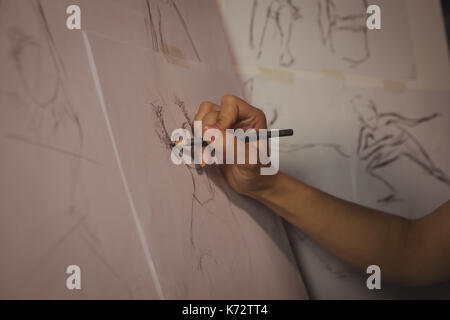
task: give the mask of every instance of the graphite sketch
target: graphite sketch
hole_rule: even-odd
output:
[[[279,151],[282,153],[291,153],[305,151],[309,149],[321,148],[330,149],[334,151],[338,155],[344,158],[350,158],[349,154],[343,150],[342,146],[338,144],[328,143],[324,142],[324,143],[318,142],[320,143],[307,143],[303,144],[293,143],[289,144],[281,142],[279,144]],[[267,120],[268,129],[273,128],[273,126],[277,121],[279,116],[278,113],[278,109],[274,108],[272,112],[272,116]]]
[[[414,119],[406,117],[394,112],[380,113],[372,100],[368,100],[365,104],[358,95],[351,100],[351,103],[358,114],[360,126],[358,139],[357,154],[360,160],[366,163],[365,169],[367,174],[380,181],[389,191],[388,195],[378,200],[378,202],[385,203],[401,200],[397,198],[397,192],[393,185],[389,182],[388,178],[381,175],[377,170],[390,165],[401,158],[406,158],[418,165],[428,174],[432,177],[450,186],[450,180],[445,173],[436,166],[420,141],[410,132],[409,128],[413,128],[423,123],[431,121],[437,117],[442,116],[438,112],[428,116]]]
[[[309,143],[307,144],[280,144],[280,152],[290,153],[293,152],[302,151],[307,149],[318,148],[329,148],[333,150],[339,155],[344,158],[350,158],[350,157],[344,150],[343,152],[342,146],[338,144],[328,143]]]
[[[324,46],[328,47],[331,52],[336,53],[335,34],[338,31],[342,31],[354,35],[355,39],[361,44],[361,49],[359,53],[350,55],[346,54],[342,54],[342,59],[347,62],[348,62],[350,67],[355,67],[367,61],[370,57],[370,52],[368,36],[368,30],[366,26],[366,18],[367,20],[366,9],[369,6],[367,0],[354,0],[355,3],[352,8],[356,8],[356,11],[351,13],[340,13],[339,10],[342,2],[334,0],[318,0],[318,24],[320,31],[322,43]]]
[[[287,144],[280,141],[279,147],[279,151],[285,153],[291,153],[316,148],[328,148],[333,150],[340,156],[346,158],[350,158],[349,154],[344,151],[340,144],[326,143],[317,143],[295,144]],[[243,84],[245,95],[248,101],[252,101],[254,91],[255,83],[255,78],[251,77],[246,79]],[[267,128],[272,129],[274,125],[278,120],[279,116],[278,107],[273,107],[271,111],[271,117],[267,119]],[[268,110],[264,110],[266,114],[269,114]],[[268,109],[267,107],[263,109]]]
[[[79,153],[53,146],[54,145],[44,143],[37,140],[33,140],[29,138],[17,134],[4,132],[0,134],[5,138],[13,140],[40,148],[60,154],[68,156],[73,158],[82,160],[92,164],[101,165],[101,163],[96,160],[90,158]]]
[[[194,213],[196,204],[202,207],[214,199],[215,190],[208,176],[207,170],[198,165],[192,164],[184,164],[185,167],[192,181],[192,199],[190,211],[190,242],[195,248],[194,234],[193,230],[194,226]],[[168,105],[162,99],[156,101],[150,102],[156,119],[155,131],[161,143],[167,150],[171,152],[175,144],[171,141],[169,132],[165,123],[164,112]],[[182,113],[184,119],[180,127],[188,130],[193,131],[193,123],[186,109],[184,102],[178,98],[176,96],[172,104]],[[207,191],[206,194],[199,195],[199,184],[203,184],[203,185]]]
[[[213,203],[221,200],[217,195],[216,185],[211,182],[212,179],[220,186],[222,183],[218,175],[217,168],[203,167],[193,164],[183,164],[192,183],[192,193],[189,211],[189,242],[192,249],[194,250],[197,261],[196,266],[196,270],[203,274],[206,279],[211,282],[210,276],[205,264],[211,264],[215,269],[220,262],[219,257],[215,255],[209,247],[199,244],[199,240],[195,236],[205,216],[200,215],[202,211],[211,217],[216,219],[220,219],[221,228],[230,232],[237,232],[237,236],[234,240],[239,240],[242,245],[247,246],[245,239],[238,220],[233,209],[231,199],[234,195],[230,193],[225,184],[222,185],[225,197],[222,200],[226,201],[226,207]],[[193,132],[193,119],[190,115],[184,101],[175,96],[172,102],[168,103],[161,97],[151,102],[150,103],[155,121],[155,132],[161,144],[170,154],[175,144],[171,141],[167,121],[168,114],[174,114],[181,115],[181,121],[177,126],[187,129]],[[229,213],[226,218],[217,215],[216,211],[225,209]]]
[[[29,12],[29,19],[35,23],[27,27],[14,22],[6,29],[8,38],[7,45],[11,64],[14,68],[14,78],[18,79],[16,91],[21,108],[18,112],[22,112],[26,127],[24,132],[17,133],[9,132],[3,132],[2,136],[17,141],[72,157],[68,163],[74,179],[70,185],[71,191],[71,198],[69,207],[73,205],[77,186],[79,181],[79,173],[81,162],[88,159],[81,154],[83,142],[83,130],[78,112],[72,104],[67,91],[67,74],[63,60],[59,52],[54,38],[49,26],[45,12],[40,0],[34,0],[21,3],[17,2],[8,2],[12,6],[18,5],[23,7],[24,12]],[[55,145],[55,141],[69,132],[73,134],[73,139],[63,146]]]
[[[295,59],[291,51],[290,46],[293,24],[301,18],[300,7],[295,4],[295,0],[272,0],[268,5],[264,7],[265,13],[263,26],[261,30],[256,30],[256,18],[258,10],[258,7],[262,5],[262,0],[253,0],[250,23],[249,42],[250,48],[253,50],[257,49],[257,58],[260,59],[262,57],[264,49],[264,44],[270,32],[273,32],[274,37],[279,37],[280,41],[281,52],[279,56],[279,66],[290,66],[294,63]]]
[[[244,96],[246,100],[251,102],[253,98],[253,94],[255,78],[254,77],[250,77],[243,81],[243,86]]]
[[[28,1],[2,1],[0,4],[4,10],[1,14],[11,14],[7,9],[19,10],[31,24],[23,24],[21,19],[9,20],[5,32],[6,39],[2,39],[7,51],[12,71],[9,76],[14,87],[5,91],[0,88],[0,94],[7,94],[17,101],[17,112],[26,125],[22,128],[19,124],[17,132],[1,132],[1,137],[35,148],[67,157],[61,161],[61,165],[55,172],[67,170],[69,178],[63,181],[59,180],[62,193],[68,197],[60,200],[63,206],[52,207],[55,215],[68,217],[73,220],[62,234],[52,242],[40,257],[36,259],[31,267],[34,272],[25,277],[25,289],[32,285],[39,270],[45,267],[45,263],[75,234],[81,237],[95,257],[100,261],[116,280],[122,284],[131,299],[131,290],[99,250],[100,243],[88,223],[89,214],[86,208],[80,210],[78,202],[88,203],[80,173],[82,162],[94,165],[102,165],[98,161],[82,154],[84,138],[82,123],[79,113],[68,95],[68,78],[63,58],[58,49],[56,41],[50,28],[45,10],[40,0],[30,0]]]
[[[18,26],[11,28],[9,33],[10,55],[22,84],[24,92],[35,107],[32,112],[31,121],[36,134],[41,133],[44,126],[48,126],[48,134],[54,134],[66,120],[72,123],[76,128],[80,145],[82,144],[83,136],[82,129],[79,117],[68,96],[65,83],[67,78],[64,63],[58,51],[40,0],[29,2],[39,22],[40,28],[39,33],[45,40],[41,41]],[[25,56],[33,56],[33,60],[45,56],[49,58],[51,70],[45,70],[52,76],[48,76],[48,82],[52,84],[48,97],[42,96],[42,90],[37,91],[33,91],[34,84],[30,74],[26,67]],[[31,33],[36,32],[36,29],[30,32]],[[39,60],[35,61],[39,66]]]
[[[175,15],[183,30],[183,34],[188,41],[196,59],[201,62],[201,59],[190,32],[187,24],[180,10],[176,3],[176,0],[146,0],[152,42],[153,50],[156,52],[162,52],[164,56],[169,57],[173,56],[178,57],[180,56],[180,52],[174,52],[175,48],[171,47],[167,37],[169,36],[167,33],[167,24],[172,23],[169,17],[164,16],[168,12]]]

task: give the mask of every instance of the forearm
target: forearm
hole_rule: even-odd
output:
[[[280,173],[272,180],[271,187],[249,195],[262,202],[288,221],[303,231],[333,254],[346,263],[364,272],[369,265],[375,264],[381,267],[384,279],[400,282],[406,282],[404,269],[408,254],[410,221],[406,219],[381,212],[339,199],[306,185],[284,174]]]
[[[232,188],[238,193],[252,197],[262,202],[303,231],[333,254],[348,264],[362,271],[372,264],[381,266],[383,278],[409,285],[423,285],[445,280],[450,278],[450,202],[421,219],[412,221],[361,206],[336,198],[302,183],[281,173],[274,176],[260,176],[260,165],[220,165],[224,176]],[[202,103],[195,118],[196,121],[203,121],[203,128],[218,128],[224,133],[226,128],[255,129],[267,129],[267,122],[263,112],[235,96],[227,95],[221,99],[221,107],[209,102]],[[366,139],[366,133],[364,128],[360,131],[359,150]],[[394,141],[383,148],[395,147]],[[389,136],[383,139],[394,138]]]
[[[281,173],[274,176],[261,176],[260,165],[250,165],[246,160],[247,165],[220,165],[221,169],[230,186],[238,193],[252,197],[262,202],[303,231],[333,254],[348,264],[364,272],[368,266],[374,264],[381,267],[383,279],[394,281],[409,285],[423,285],[445,280],[450,278],[450,202],[421,219],[412,221],[365,207],[336,198],[302,183]],[[263,112],[235,96],[227,95],[222,98],[220,107],[210,102],[203,102],[195,118],[196,121],[203,121],[203,128],[218,128],[225,135],[226,128],[253,129],[267,129],[267,122]],[[363,127],[360,132],[358,149],[365,148],[367,139],[374,136]],[[402,135],[398,137],[388,136],[382,139],[383,143],[375,146],[386,148],[395,147],[396,141],[385,143],[389,139],[401,139]]]

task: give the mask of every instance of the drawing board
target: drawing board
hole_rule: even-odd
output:
[[[200,103],[204,100],[219,101],[224,92],[240,94],[240,86],[232,67],[227,42],[216,34],[224,34],[215,3],[210,1],[91,1],[78,1],[83,13],[83,30],[69,32],[65,27],[65,8],[74,1],[1,1],[0,38],[5,45],[1,47],[0,97],[2,113],[0,121],[1,233],[0,258],[2,266],[0,297],[5,298],[50,298],[73,299],[79,298],[204,299],[303,299],[308,297],[281,220],[263,206],[235,194],[229,189],[218,170],[174,165],[170,159],[170,147],[166,142],[172,130],[190,125]],[[81,266],[82,291],[69,291],[66,287],[66,268],[73,264]],[[151,24],[150,13],[156,16]]]

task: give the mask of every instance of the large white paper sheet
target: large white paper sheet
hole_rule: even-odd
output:
[[[233,69],[225,37],[216,37],[223,33],[216,5],[210,1],[131,1],[80,1],[84,27],[82,31],[68,31],[65,27],[65,9],[71,1],[34,1],[1,1],[0,38],[5,45],[1,47],[0,99],[1,197],[1,236],[0,257],[2,268],[0,296],[7,298],[91,298],[276,299],[302,299],[308,297],[280,219],[261,205],[237,195],[230,190],[217,169],[201,169],[191,166],[177,166],[171,162],[169,137],[173,129],[191,126],[197,108],[203,100],[219,101],[225,93],[240,93],[239,82]],[[65,270],[71,263],[81,266],[82,290],[67,290]]]
[[[231,45],[238,65],[264,66],[317,71],[338,70],[350,73],[391,78],[415,78],[415,63],[408,25],[408,17],[403,0],[379,0],[370,2],[363,0],[219,0],[224,21]],[[381,7],[381,30],[367,30],[366,21],[369,16],[366,12],[369,4]]]

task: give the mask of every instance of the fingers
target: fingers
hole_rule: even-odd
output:
[[[222,130],[233,128],[235,128],[237,124],[239,127],[259,129],[267,127],[266,119],[264,113],[259,109],[252,106],[243,100],[233,95],[225,95],[221,100],[221,107],[213,103],[207,101],[202,103],[201,104],[194,120],[203,122],[203,125],[214,126]],[[214,118],[216,116],[216,124],[209,120]],[[208,123],[205,123],[205,117],[208,115]],[[214,113],[214,116],[208,114]]]
[[[206,101],[201,103],[198,111],[195,117],[194,121],[202,121],[206,114],[213,111],[218,112],[220,109],[220,107],[210,102]]]
[[[208,162],[207,159],[212,157],[208,155],[210,151],[214,150],[216,156],[224,161],[228,155],[233,163],[244,164],[252,163],[257,161],[249,161],[250,150],[254,151],[257,156],[252,158],[258,159],[258,146],[257,142],[247,143],[238,139],[231,133],[225,132],[228,129],[234,129],[238,128],[245,129],[255,129],[255,130],[267,128],[266,119],[264,113],[260,110],[254,107],[237,97],[231,95],[227,95],[222,98],[220,107],[210,102],[203,102],[200,106],[194,121],[202,121],[202,127],[203,139],[209,143],[211,147],[202,148],[202,165]],[[208,129],[218,129],[221,134],[215,133],[212,131],[207,132]],[[238,155],[243,155],[245,158],[238,158]]]
[[[243,100],[235,96],[231,95],[224,95],[221,101],[221,106],[217,122],[217,126],[221,129],[224,130],[228,128],[233,128],[235,123],[241,120],[245,120],[249,118],[253,117],[257,114],[258,110]]]
[[[204,130],[205,127],[212,127],[216,125],[219,115],[219,111],[211,111],[205,115],[202,120],[202,124]]]

